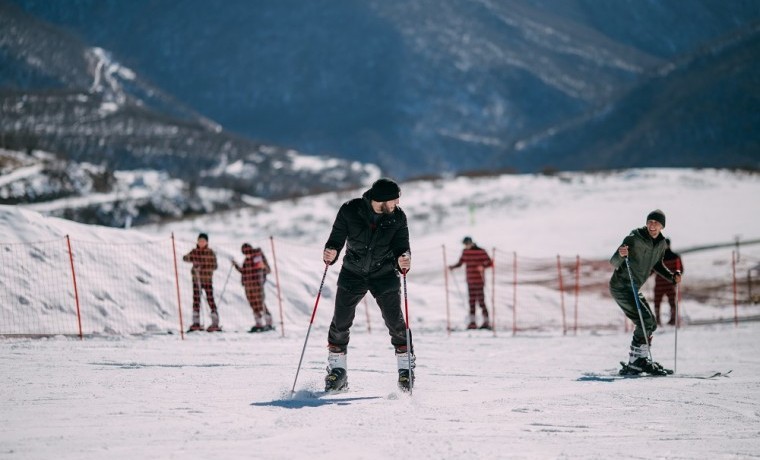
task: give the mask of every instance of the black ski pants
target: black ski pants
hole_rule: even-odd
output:
[[[368,291],[372,294],[380,308],[382,316],[391,338],[391,343],[397,350],[401,347],[406,345],[406,326],[401,308],[400,281],[398,273],[394,271],[381,277],[364,277],[342,268],[339,276],[333,318],[329,330],[328,341],[330,346],[336,346],[345,351],[349,342],[350,330],[354,320],[356,307]]]

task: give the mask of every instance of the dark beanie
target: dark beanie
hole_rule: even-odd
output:
[[[473,243],[473,241],[471,237],[467,236],[463,239],[462,243],[465,244],[469,244]]]
[[[665,227],[666,222],[666,218],[664,212],[659,209],[653,210],[655,211],[650,212],[648,216],[647,217],[647,221],[652,220],[654,220],[662,224],[663,228]]]
[[[205,233],[201,233],[198,235],[198,239],[202,239],[201,238],[207,241],[209,240],[208,235]]]
[[[369,199],[379,202],[391,201],[400,197],[400,188],[392,179],[382,178],[374,182],[369,192]]]

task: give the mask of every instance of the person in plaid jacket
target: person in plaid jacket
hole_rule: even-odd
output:
[[[219,318],[213,294],[213,273],[217,268],[217,259],[215,253],[208,245],[208,235],[205,233],[200,233],[198,237],[196,247],[183,257],[183,261],[191,263],[192,267],[191,271],[193,284],[193,323],[188,331],[194,331],[201,330],[200,321],[200,307],[202,291],[205,291],[207,302],[211,311],[211,318],[212,322],[206,331],[211,332],[220,331],[219,322]]]
[[[668,301],[670,308],[670,313],[668,325],[676,325],[676,286],[669,280],[661,276],[655,276],[654,299],[655,317],[658,324],[661,324],[660,315],[661,305],[663,297],[667,296]],[[662,262],[671,272],[684,274],[682,261],[680,255],[671,250],[670,238],[664,238],[667,245]]]
[[[485,268],[492,266],[492,261],[485,250],[479,247],[473,242],[472,238],[468,236],[463,239],[464,248],[459,260],[456,264],[451,265],[449,268],[453,270],[464,264],[466,267],[466,281],[468,286],[469,300],[469,320],[468,329],[476,329],[476,309],[478,305],[481,306],[483,321],[480,329],[490,329],[489,313],[485,301],[484,289],[485,283]]]
[[[246,297],[253,311],[255,321],[255,325],[251,328],[249,332],[257,332],[273,330],[272,321],[272,317],[264,301],[265,296],[264,287],[266,277],[271,271],[270,267],[264,254],[260,248],[255,248],[248,243],[244,243],[241,249],[245,259],[242,266],[233,261],[233,264],[237,271],[241,273],[241,280],[245,291]]]

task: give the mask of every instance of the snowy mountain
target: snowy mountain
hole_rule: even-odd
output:
[[[399,178],[444,177],[452,173],[598,170],[644,166],[758,168],[757,91],[753,92],[760,14],[754,2],[673,2],[669,3],[514,0],[506,2],[455,0],[441,4],[428,0],[352,2],[265,3],[252,8],[249,2],[234,0],[216,5],[193,0],[180,8],[170,1],[97,2],[74,0],[65,3],[30,0],[0,0],[0,149],[0,204],[33,203],[40,212],[90,223],[123,226],[235,208],[264,199],[278,199],[364,186],[383,173]]]
[[[141,74],[121,63],[107,50],[89,45],[70,33],[32,17],[8,2],[0,2],[0,61],[4,69],[0,76],[0,144],[7,149],[0,156],[0,171],[15,178],[4,178],[0,201],[6,204],[38,202],[54,214],[87,222],[116,226],[240,206],[250,197],[280,198],[356,186],[379,177],[379,169],[372,165],[327,157],[307,156],[294,150],[252,141],[233,134],[148,82]]]
[[[526,172],[656,166],[757,168],[757,93],[754,89],[760,10],[756,2],[707,0],[672,2],[568,0],[414,0],[267,2],[254,6],[243,0],[216,2],[192,0],[179,7],[171,0],[118,2],[14,0],[14,4],[35,17],[78,34],[88,45],[103,48],[176,99],[234,132],[266,142],[377,165],[398,178],[475,170],[506,170]]]

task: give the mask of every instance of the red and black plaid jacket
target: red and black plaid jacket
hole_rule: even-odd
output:
[[[663,264],[672,272],[680,271],[683,275],[684,270],[682,261],[679,255],[673,252],[668,248],[663,258]],[[672,292],[675,290],[675,286],[670,280],[666,279],[661,276],[655,275],[655,293],[663,293]]]
[[[455,268],[465,264],[466,266],[466,280],[469,285],[474,286],[483,286],[485,283],[483,272],[479,270],[479,266],[484,268],[492,266],[492,261],[486,251],[474,244],[470,249],[464,249],[458,262],[451,268]]]

